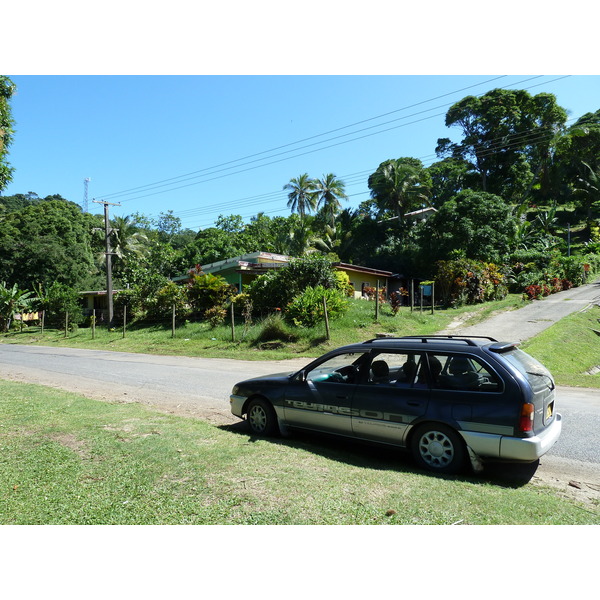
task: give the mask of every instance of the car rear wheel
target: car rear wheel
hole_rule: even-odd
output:
[[[261,435],[275,435],[278,431],[278,425],[276,413],[270,403],[261,399],[255,399],[250,402],[247,412],[247,420],[251,430],[254,434]]]
[[[429,424],[416,431],[412,439],[412,453],[419,466],[431,471],[441,473],[456,473],[463,469],[466,455],[464,444],[457,433],[450,428],[440,424]]]

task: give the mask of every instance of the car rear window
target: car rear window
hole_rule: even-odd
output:
[[[522,350],[516,348],[512,350],[501,354],[504,359],[520,371],[526,377],[534,391],[547,387],[554,388],[554,381],[549,371],[537,360]]]

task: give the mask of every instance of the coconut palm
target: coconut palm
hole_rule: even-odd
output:
[[[411,209],[420,207],[429,197],[429,188],[428,183],[425,179],[423,170],[403,159],[392,159],[381,163],[376,171],[368,178],[368,186],[371,190],[371,197],[375,200],[380,211],[388,210],[394,213],[401,224],[404,214]]]
[[[112,241],[113,253],[118,257],[125,260],[130,257],[140,257],[146,254],[148,250],[148,240],[147,236],[139,227],[135,220],[129,215],[124,217],[115,217],[112,221]]]
[[[580,204],[586,212],[586,221],[588,234],[591,232],[592,220],[592,209],[595,203],[600,201],[600,168],[596,167],[595,169],[587,163],[582,160],[581,165],[580,174],[577,178],[576,186],[573,191]]]
[[[331,221],[331,226],[335,229],[335,217],[340,212],[341,206],[340,199],[347,199],[345,192],[345,183],[339,179],[334,174],[330,173],[315,182],[316,197],[318,203],[317,205]]]
[[[285,190],[290,190],[288,197],[288,206],[292,212],[297,212],[300,216],[301,220],[304,221],[305,214],[316,209],[315,185],[315,181],[309,177],[307,172],[295,178],[293,178],[282,188]]]

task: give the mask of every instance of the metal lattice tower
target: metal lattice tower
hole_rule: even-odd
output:
[[[83,206],[83,210],[86,214],[88,211],[88,185],[91,179],[89,177],[84,179],[84,193]]]

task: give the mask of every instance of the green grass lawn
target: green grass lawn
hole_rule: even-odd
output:
[[[219,428],[198,420],[162,414],[136,404],[118,404],[96,401],[40,386],[0,381],[0,524],[337,524],[600,524],[599,506],[584,506],[534,482],[511,468],[479,477],[440,477],[418,471],[409,458],[400,452],[314,436],[297,436],[287,439],[255,439],[242,424]]]
[[[522,345],[522,349],[534,356],[548,368],[559,385],[596,388],[600,388],[600,336],[596,331],[600,331],[600,306],[592,305],[587,310],[575,313],[564,318]]]
[[[445,328],[456,318],[468,318],[467,324],[473,324],[484,319],[496,310],[509,310],[523,306],[524,302],[519,295],[509,295],[505,300],[474,306],[467,306],[456,309],[436,309],[433,314],[428,306],[422,310],[418,307],[411,312],[410,307],[403,307],[397,315],[392,315],[388,305],[382,305],[376,321],[374,302],[351,299],[350,309],[345,316],[330,322],[330,340],[326,340],[326,330],[324,325],[309,329],[289,326],[278,321],[267,330],[264,321],[257,320],[246,329],[242,321],[236,324],[234,342],[230,323],[212,329],[206,322],[184,324],[176,328],[174,338],[170,324],[127,328],[124,336],[122,326],[111,331],[100,327],[96,328],[94,340],[90,328],[80,328],[65,337],[64,331],[46,330],[41,335],[39,327],[35,326],[0,336],[1,343],[36,344],[158,354],[259,360],[295,358],[299,356],[315,357],[330,349],[375,337],[379,333],[390,333],[398,335],[432,334]]]

